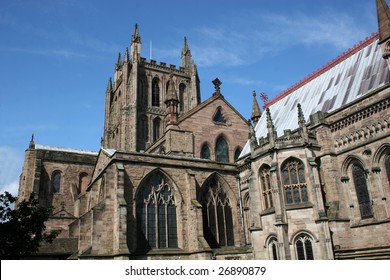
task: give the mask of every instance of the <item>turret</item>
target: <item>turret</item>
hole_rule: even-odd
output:
[[[138,27],[138,26],[136,23],[134,34],[132,35],[131,44],[131,54],[132,62],[139,62],[141,57],[141,38],[139,34]]]
[[[192,59],[191,52],[188,46],[187,42],[187,38],[185,36],[184,38],[184,45],[182,49],[181,56],[182,63],[182,67],[186,69],[190,69],[190,68],[192,64]]]

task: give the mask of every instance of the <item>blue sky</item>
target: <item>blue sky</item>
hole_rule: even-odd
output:
[[[16,194],[26,148],[33,132],[38,144],[93,150],[98,150],[103,132],[104,100],[108,79],[112,76],[119,52],[123,53],[129,45],[134,26],[138,22],[142,43],[141,55],[150,60],[150,44],[152,48],[152,58],[157,61],[180,66],[180,54],[185,35],[200,75],[202,101],[207,99],[213,92],[212,80],[217,77],[222,81],[221,92],[230,103],[246,118],[251,117],[252,91],[264,92],[271,98],[327,63],[377,30],[375,0],[270,0],[158,1],[146,0],[140,1],[24,0],[2,1],[0,6],[0,191],[6,189]]]

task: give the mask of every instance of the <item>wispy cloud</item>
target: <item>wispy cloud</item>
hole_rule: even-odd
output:
[[[196,58],[196,63],[201,66],[211,66],[215,65],[230,66],[237,66],[255,63],[265,55],[273,54],[299,45],[313,47],[325,46],[341,52],[368,36],[373,31],[365,29],[358,19],[346,13],[332,10],[325,10],[318,14],[305,14],[298,11],[287,14],[278,14],[274,12],[260,11],[248,11],[233,18],[229,21],[225,18],[219,20],[228,22],[224,24],[216,22],[215,26],[201,27],[197,29],[195,42],[192,48]]]
[[[2,53],[3,52],[8,52],[23,53],[36,55],[45,56],[54,56],[61,57],[66,59],[79,58],[85,58],[89,56],[83,53],[65,49],[41,49],[21,48],[17,47],[13,48],[14,47],[9,47],[7,48],[1,48]]]

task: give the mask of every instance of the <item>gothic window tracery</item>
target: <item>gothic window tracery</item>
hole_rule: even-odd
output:
[[[286,203],[288,204],[303,203],[308,201],[307,185],[305,179],[305,174],[304,167],[303,163],[299,160],[295,159],[291,159],[284,163],[281,169],[282,173]]]
[[[371,206],[371,202],[367,186],[367,183],[365,171],[360,164],[356,163],[354,163],[352,167],[352,173],[353,181],[359,206],[359,208],[362,219],[367,218],[371,218],[373,215]]]
[[[305,234],[300,234],[295,240],[295,242],[296,256],[298,260],[314,260],[313,250],[312,243],[312,239],[309,235]]]
[[[177,227],[176,206],[174,196],[172,192],[172,187],[167,182],[163,176],[157,173],[151,176],[144,185],[142,191],[139,195],[137,201],[137,221],[138,243],[139,249],[164,248],[178,248]]]
[[[268,209],[274,207],[273,200],[273,195],[271,183],[270,172],[270,166],[266,166],[261,169],[259,173],[262,190],[262,195],[264,207],[264,209]]]
[[[216,161],[223,162],[229,162],[229,150],[228,145],[226,141],[223,137],[224,136],[220,136],[217,140],[215,149]]]
[[[215,248],[225,246],[234,246],[233,221],[231,203],[224,190],[220,182],[216,178],[212,178],[205,187],[206,189],[201,198],[203,217],[204,236],[211,248]]]
[[[279,258],[278,247],[278,243],[276,237],[271,237],[268,243],[268,247],[269,255],[271,260],[278,260]]]

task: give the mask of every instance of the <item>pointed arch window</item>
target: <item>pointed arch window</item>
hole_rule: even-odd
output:
[[[312,245],[312,241],[311,237],[306,234],[301,234],[296,238],[295,243],[296,256],[298,260],[314,260],[313,250]]]
[[[264,209],[268,209],[274,207],[273,196],[270,174],[270,167],[268,166],[264,166],[266,167],[261,168],[259,173],[261,186],[262,188],[262,194]]]
[[[216,157],[216,161],[223,162],[229,162],[229,152],[228,145],[225,139],[221,136],[217,139],[216,144],[215,151]]]
[[[390,155],[387,155],[385,159],[385,168],[386,172],[389,185],[390,185]]]
[[[211,248],[215,248],[225,246],[234,246],[233,220],[231,203],[219,181],[215,178],[213,178],[204,186],[205,190],[201,198],[203,217],[204,236]]]
[[[174,196],[172,192],[172,187],[170,186],[162,175],[157,173],[153,175],[145,182],[137,199],[136,213],[137,225],[138,249],[142,250],[156,248],[178,248],[177,227],[176,206]]]
[[[152,81],[152,106],[160,107],[160,93],[159,80],[158,78],[154,78]]]
[[[284,186],[285,198],[287,204],[304,203],[308,201],[307,185],[305,179],[305,172],[303,163],[299,160],[295,159],[290,159],[282,165],[281,172],[282,170],[283,182]]]
[[[278,244],[276,237],[271,237],[268,243],[268,247],[269,255],[271,260],[277,260],[279,259]]]
[[[51,176],[51,185],[52,191],[53,193],[57,193],[61,191],[61,172],[57,170],[58,171],[54,171]]]
[[[179,86],[179,101],[180,103],[179,105],[179,109],[182,113],[184,110],[184,98],[186,89],[186,85],[182,83]]]
[[[208,159],[210,160],[211,158],[209,146],[205,143],[205,145],[204,143],[201,149],[201,158],[204,159]]]
[[[153,120],[153,142],[154,142],[158,139],[160,138],[160,129],[161,119],[158,117]]]
[[[355,163],[352,167],[352,173],[353,181],[355,188],[357,198],[362,219],[367,218],[371,218],[373,215],[371,206],[371,202],[367,186],[367,183],[365,171],[360,164]]]

